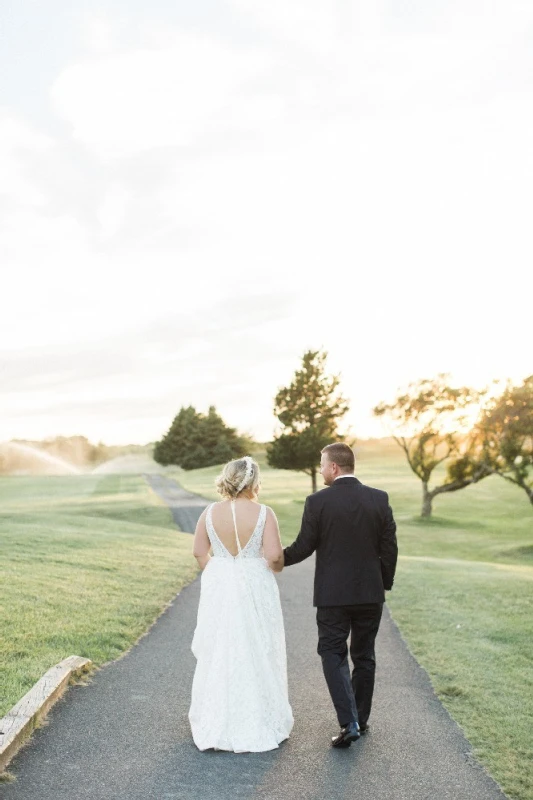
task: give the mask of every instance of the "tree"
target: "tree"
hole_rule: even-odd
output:
[[[301,369],[296,371],[290,385],[279,389],[274,401],[274,412],[282,427],[281,433],[267,446],[267,458],[269,465],[275,468],[302,471],[311,476],[313,493],[317,488],[317,474],[320,458],[320,452],[326,444],[336,441],[342,441],[345,437],[338,433],[337,428],[338,421],[346,414],[349,408],[348,402],[338,391],[340,376],[326,376],[325,369],[327,352],[308,350],[303,355]]]
[[[500,396],[493,399],[483,413],[476,427],[476,431],[479,438],[481,454],[478,456],[489,470],[523,489],[533,505],[533,374],[524,380],[523,385],[513,386],[509,381],[504,391]]]
[[[390,404],[381,403],[372,410],[377,417],[387,416],[393,423],[393,437],[405,453],[409,466],[422,482],[423,496],[421,517],[431,517],[433,499],[439,494],[457,491],[490,475],[490,469],[479,458],[478,437],[461,432],[468,420],[469,412],[479,407],[483,393],[474,391],[468,387],[454,388],[448,385],[446,374],[439,374],[436,378],[429,380],[424,379],[412,384]],[[430,489],[429,484],[433,471],[444,462],[448,468],[442,482]]]
[[[153,458],[162,465],[174,464],[189,469],[216,465],[243,455],[250,448],[250,440],[238,434],[236,430],[226,425],[214,406],[210,406],[207,415],[199,413],[191,406],[181,408],[164,437],[155,444]]]

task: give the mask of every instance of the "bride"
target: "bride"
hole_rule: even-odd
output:
[[[198,521],[194,538],[193,552],[202,570],[198,617],[191,648],[197,660],[189,716],[193,739],[199,750],[215,749],[237,752],[260,752],[274,749],[290,735],[294,720],[288,697],[285,634],[278,586],[272,570],[282,564],[282,550],[277,519],[271,508],[257,502],[259,487],[259,466],[250,456],[228,462],[216,482],[217,490],[224,499],[207,507]]]

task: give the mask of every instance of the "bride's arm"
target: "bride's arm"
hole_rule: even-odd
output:
[[[275,514],[270,507],[267,506],[267,512],[263,537],[263,554],[268,563],[270,568],[275,572],[281,572],[284,565],[284,561],[283,548],[281,543],[278,522]]]
[[[210,552],[211,545],[207,533],[205,520],[207,509],[205,509],[200,516],[197,523],[194,536],[193,547],[193,554],[202,570],[204,569],[211,557]]]

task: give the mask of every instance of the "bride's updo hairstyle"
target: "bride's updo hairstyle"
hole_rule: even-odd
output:
[[[215,483],[217,491],[223,498],[232,499],[236,498],[244,492],[249,493],[255,492],[259,485],[260,476],[259,469],[259,464],[249,456],[248,456],[228,462],[224,467],[221,474],[216,478]]]

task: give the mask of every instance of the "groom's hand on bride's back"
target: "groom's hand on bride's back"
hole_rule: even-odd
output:
[[[263,534],[263,553],[264,557],[268,562],[270,568],[275,572],[281,572],[284,566],[284,559],[283,550],[280,538],[279,527],[277,519],[273,510],[267,506],[267,511],[264,531]]]

